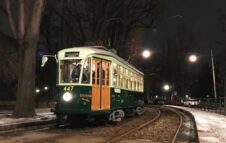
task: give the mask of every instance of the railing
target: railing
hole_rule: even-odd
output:
[[[202,110],[209,111],[209,112],[213,112],[226,115],[226,103],[224,102],[226,98],[224,97],[220,97],[218,98],[205,98],[189,100],[184,100],[181,102],[183,106],[187,106],[195,108]]]

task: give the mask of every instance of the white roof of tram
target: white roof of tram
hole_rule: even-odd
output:
[[[127,66],[128,66],[134,70],[135,70],[141,74],[144,74],[126,61],[112,52],[105,48],[106,47],[100,46],[87,46],[85,47],[77,47],[67,48],[59,51],[57,56],[58,56],[59,61],[60,60],[65,59],[74,59],[76,58],[83,59],[90,55],[100,55],[113,57],[117,60],[121,62]],[[65,57],[65,53],[67,52],[79,52],[79,56],[77,57]]]

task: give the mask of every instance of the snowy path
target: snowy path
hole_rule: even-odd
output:
[[[9,111],[0,111],[0,129],[5,126],[8,126],[18,124],[34,122],[40,122],[48,120],[53,120],[55,119],[55,115],[52,112],[51,113],[49,108],[45,108],[41,109],[36,109],[36,114],[38,114],[34,117],[28,118],[20,118],[14,119],[16,118],[11,118],[10,116],[12,112],[13,111],[7,110]]]
[[[188,111],[193,114],[193,115],[195,118],[197,126],[200,143],[226,143],[226,116],[221,115],[214,113],[212,113],[195,109],[191,108],[184,107],[178,106],[171,106],[173,107],[180,108]]]

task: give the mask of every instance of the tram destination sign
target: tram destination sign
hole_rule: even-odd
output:
[[[79,57],[79,52],[66,52],[65,55],[65,57]]]

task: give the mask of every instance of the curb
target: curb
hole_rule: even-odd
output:
[[[25,123],[17,123],[8,125],[0,126],[0,134],[8,133],[9,132],[13,132],[17,130],[25,130],[25,129],[30,127],[34,127],[38,126],[37,128],[40,126],[47,125],[53,123],[55,123],[56,120],[54,119],[48,119],[50,120],[37,121],[33,121]]]

